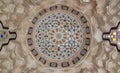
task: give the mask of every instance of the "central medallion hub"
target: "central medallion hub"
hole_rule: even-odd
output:
[[[49,30],[48,37],[50,39],[51,43],[58,45],[60,45],[64,44],[67,40],[67,36],[68,36],[65,30],[62,28],[58,26],[58,27],[50,31]]]
[[[59,33],[55,33],[55,37],[57,41],[58,39],[58,41],[62,39],[63,36],[62,33],[58,32]]]

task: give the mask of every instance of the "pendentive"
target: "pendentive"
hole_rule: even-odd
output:
[[[120,21],[116,27],[112,27],[109,32],[104,32],[102,36],[103,40],[108,40],[110,44],[110,45],[115,46],[116,46],[118,52],[120,52]]]
[[[13,32],[9,30],[9,28],[4,26],[1,20],[0,23],[0,52],[2,50],[3,46],[8,45],[11,40],[15,40],[17,36],[16,32]]]

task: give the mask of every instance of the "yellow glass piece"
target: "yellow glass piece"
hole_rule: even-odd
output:
[[[116,38],[113,38],[114,43],[116,40]]]

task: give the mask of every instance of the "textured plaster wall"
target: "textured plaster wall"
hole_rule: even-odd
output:
[[[104,32],[109,31],[110,28],[116,26],[118,22],[119,20],[120,22],[120,0],[0,0],[0,19],[4,24],[5,26],[10,27],[10,30],[13,30],[17,32],[18,33],[18,37],[17,40],[13,41],[11,41],[7,47],[6,45],[0,53],[0,73],[120,73],[120,55],[115,48],[115,47],[110,46],[108,42],[102,40],[101,36],[103,31]],[[40,8],[47,7],[48,7],[55,4],[66,4],[70,6],[76,7],[76,8],[80,9],[80,11],[84,13],[89,20],[90,24],[92,28],[93,36],[92,46],[89,54],[84,60],[83,63],[76,67],[68,69],[51,69],[40,66],[42,65],[37,64],[35,60],[33,59],[29,53],[25,40],[27,30],[29,23],[27,22],[31,21]]]

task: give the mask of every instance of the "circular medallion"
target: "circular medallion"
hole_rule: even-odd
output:
[[[35,43],[40,52],[47,57],[54,60],[62,60],[67,59],[71,57],[76,54],[79,49],[81,46],[83,39],[83,35],[81,26],[77,20],[73,17],[65,13],[57,12],[56,13],[52,13],[48,15],[47,15],[41,19],[35,28],[34,36],[35,40]]]
[[[46,66],[53,67],[68,67],[73,66],[79,62],[83,61],[82,60],[86,55],[89,49],[91,40],[91,31],[90,26],[87,20],[83,14],[77,10],[64,5],[56,5],[46,9],[48,8],[44,9],[43,8],[40,12],[39,11],[37,16],[35,16],[31,22],[32,23],[29,28],[28,31],[27,38],[27,42],[30,50],[32,54],[38,61]]]

